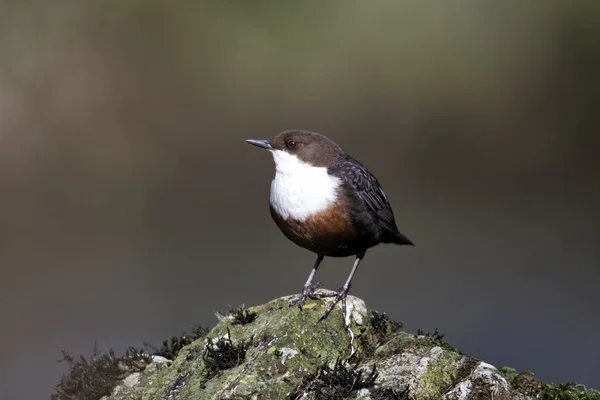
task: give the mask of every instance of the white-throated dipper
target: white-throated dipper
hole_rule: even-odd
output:
[[[287,130],[268,140],[245,140],[250,144],[269,150],[273,155],[276,171],[270,190],[270,210],[272,218],[287,238],[300,246],[317,254],[317,259],[300,296],[289,302],[288,306],[298,305],[301,310],[306,298],[336,297],[318,321],[325,319],[340,300],[345,320],[347,294],[350,288],[352,279],[360,262],[368,249],[381,243],[392,243],[400,245],[414,245],[411,241],[398,231],[392,209],[376,177],[362,164],[348,155],[334,142],[319,133],[301,130]],[[321,262],[325,256],[334,257],[356,256],[350,275],[342,288],[338,291],[316,292],[312,281]]]

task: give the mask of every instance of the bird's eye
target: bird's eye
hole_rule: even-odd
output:
[[[294,148],[296,146],[296,142],[294,141],[289,141],[287,144],[289,148]]]

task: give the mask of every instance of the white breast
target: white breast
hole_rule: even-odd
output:
[[[276,175],[271,185],[270,204],[281,217],[286,218],[290,217],[303,222],[310,216],[326,209],[337,200],[337,190],[341,182],[339,178],[329,175],[326,167],[315,167],[300,160],[296,156],[280,150],[272,150],[276,168]]]

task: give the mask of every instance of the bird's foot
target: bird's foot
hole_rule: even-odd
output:
[[[333,297],[337,296],[338,292],[333,291],[324,289],[317,292],[316,290],[322,288],[323,284],[319,282],[311,286],[311,290],[308,295],[310,298],[315,300],[324,298]]]
[[[298,306],[301,311],[303,306],[307,298],[318,299],[322,297],[322,293],[315,291],[323,285],[319,282],[315,284],[310,284],[305,286],[301,295],[289,301],[288,308],[294,306]],[[337,292],[331,292],[335,295]]]
[[[321,293],[321,297],[335,297],[335,298],[328,308],[319,318],[319,322],[326,319],[329,315],[337,303],[341,300],[342,304],[342,312],[344,323],[346,320],[346,300],[350,287],[350,285],[342,287],[338,292]]]

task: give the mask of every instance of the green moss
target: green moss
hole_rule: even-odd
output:
[[[583,385],[572,382],[569,382],[556,385],[543,383],[542,388],[537,395],[540,400],[600,400],[600,391],[593,389],[588,389]]]
[[[350,330],[345,326],[340,308],[336,307],[327,320],[316,322],[329,304],[329,300],[309,300],[303,311],[286,307],[290,297],[278,299],[264,305],[240,310],[238,317],[223,318],[207,335],[205,330],[196,330],[190,335],[183,335],[164,342],[156,353],[174,358],[169,364],[153,362],[136,371],[134,363],[125,373],[120,367],[130,362],[111,353],[95,353],[90,361],[74,362],[73,357],[65,353],[63,357],[71,366],[71,371],[61,383],[53,399],[96,399],[111,392],[108,400],[162,400],[170,397],[175,400],[270,399],[297,398],[308,392],[306,399],[367,398],[374,400],[440,399],[443,394],[451,391],[456,398],[462,396],[455,386],[469,378],[471,385],[470,399],[490,399],[493,394],[495,400],[523,399],[522,394],[498,384],[500,379],[495,369],[484,366],[485,374],[474,373],[480,361],[464,355],[445,343],[439,331],[414,335],[399,331],[400,325],[389,321],[385,315],[366,311],[362,302],[350,295],[351,314]],[[600,400],[600,392],[571,383],[552,385],[542,383],[528,374],[500,368],[508,382],[521,392],[542,400]],[[93,395],[83,393],[91,386]]]
[[[401,354],[407,351],[423,350],[423,352],[429,351],[433,347],[433,343],[429,341],[426,341],[415,336],[404,332],[399,332],[389,338],[387,342],[377,348],[374,353],[375,359],[383,359],[396,354]]]
[[[588,389],[583,385],[572,382],[557,384],[551,384],[545,383],[535,378],[532,372],[528,371],[518,372],[513,368],[504,366],[499,368],[500,372],[511,385],[522,393],[536,398],[542,400],[600,400],[600,391],[593,389]]]
[[[425,373],[421,375],[413,391],[415,398],[426,400],[430,400],[439,399],[453,384],[457,379],[459,375],[461,364],[461,356],[455,353],[447,352],[442,352],[438,357],[429,359]]]
[[[265,398],[282,399],[287,397],[303,378],[313,373],[328,360],[345,359],[350,353],[350,336],[345,329],[340,310],[336,308],[327,320],[318,323],[318,316],[322,314],[328,305],[329,301],[310,301],[313,307],[300,311],[294,308],[287,309],[288,298],[283,298],[249,310],[257,316],[251,323],[239,324],[232,318],[223,318],[206,337],[182,348],[170,367],[157,373],[153,378],[151,387],[147,389],[145,397],[151,400],[164,398],[176,391],[178,400],[235,398],[248,399],[260,395]],[[231,350],[242,345],[246,350],[243,359],[230,350],[223,361],[223,369],[214,365],[216,349],[227,348]]]

